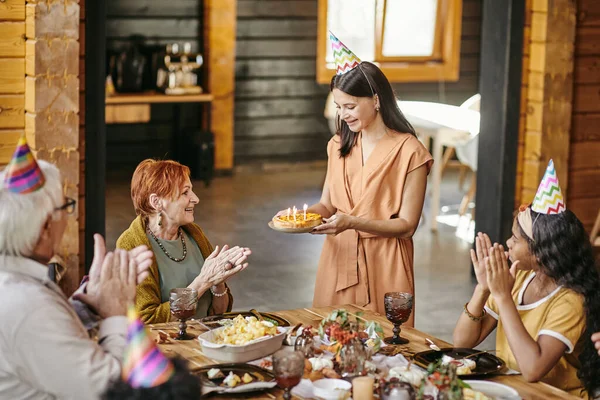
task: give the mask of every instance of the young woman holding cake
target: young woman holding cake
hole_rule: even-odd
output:
[[[315,288],[314,306],[323,306],[355,303],[384,314],[384,293],[392,291],[414,292],[413,253],[412,237],[419,224],[426,190],[427,177],[433,161],[428,151],[418,140],[413,128],[400,111],[391,85],[380,69],[372,63],[362,62],[331,33],[331,39],[338,72],[332,79],[330,86],[337,108],[337,134],[327,143],[328,161],[327,174],[320,202],[309,207],[307,212],[322,215],[324,223],[314,228],[311,233],[327,235],[320,259]],[[285,217],[288,210],[283,210],[276,215]],[[407,324],[413,326],[414,312]]]

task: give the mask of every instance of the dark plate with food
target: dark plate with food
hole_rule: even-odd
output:
[[[469,378],[477,376],[484,376],[498,373],[505,368],[505,362],[496,356],[487,352],[477,350],[468,348],[443,348],[439,351],[433,350],[426,351],[415,354],[413,359],[416,364],[426,369],[429,364],[440,361],[444,364],[449,363],[454,363],[457,367],[457,374],[462,378]]]

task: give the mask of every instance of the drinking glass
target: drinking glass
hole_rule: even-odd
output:
[[[387,337],[383,340],[386,344],[397,345],[409,343],[408,339],[400,337],[400,332],[401,330],[400,325],[408,320],[412,311],[413,301],[413,295],[409,293],[399,292],[387,292],[384,297],[384,304],[387,319],[394,324],[393,333],[393,337]]]
[[[291,400],[291,389],[300,383],[304,370],[304,354],[300,351],[290,351],[286,349],[283,349],[273,354],[273,369],[278,387],[284,389],[283,400]]]
[[[194,336],[188,335],[186,331],[187,327],[186,321],[190,318],[195,315],[197,306],[198,296],[197,290],[190,288],[175,288],[170,291],[170,310],[172,315],[179,320],[179,331],[176,340],[189,340],[194,339]]]

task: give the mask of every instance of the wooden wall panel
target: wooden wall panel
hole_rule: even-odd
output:
[[[9,162],[19,137],[24,133],[24,124],[25,84],[24,80],[25,74],[25,41],[24,37],[25,29],[25,0],[2,0],[0,4],[0,169]]]
[[[0,25],[0,57],[24,57],[25,53],[25,46],[24,48],[25,40],[24,36],[25,34],[25,22],[2,22]]]
[[[3,0],[0,4],[0,20],[7,21],[13,20],[24,21],[25,19],[25,0]]]
[[[526,18],[522,81],[521,116],[515,202],[515,206],[532,201],[549,159],[553,159],[563,192],[568,193],[569,185],[568,173],[570,156],[569,149],[572,110],[574,101],[572,92],[574,69],[575,9],[568,0],[527,0],[526,5]],[[549,14],[548,8],[556,11]]]
[[[569,191],[567,195],[567,207],[573,210],[589,231],[600,209],[600,69],[599,65],[600,53],[600,2],[593,0],[577,0],[577,24],[575,40],[575,72],[574,99],[572,122],[570,159],[569,168]]]
[[[24,128],[25,124],[24,119],[24,106],[25,100],[24,95],[0,95],[0,129],[7,128]]]
[[[328,89],[327,85],[317,85],[314,62],[317,48],[317,0],[238,0],[236,81],[235,138],[235,156],[236,164],[259,161],[280,160],[318,160],[326,158],[326,143],[331,136],[327,122],[323,115]],[[464,0],[461,42],[461,68],[459,81],[450,83],[415,83],[394,85],[397,95],[404,100],[416,100],[439,101],[458,105],[478,92],[481,13],[481,0]]]

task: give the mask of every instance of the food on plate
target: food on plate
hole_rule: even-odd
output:
[[[221,344],[240,345],[244,345],[254,340],[269,336],[273,336],[278,333],[277,328],[274,324],[268,321],[260,321],[254,317],[244,317],[240,315],[234,318],[232,324],[220,330],[215,332],[215,343]]]
[[[272,361],[271,359],[265,358],[260,362],[259,367],[263,368],[264,369],[272,369],[273,366]]]
[[[252,376],[249,374],[247,373],[246,372],[242,378],[242,382],[248,384],[246,383],[251,383],[253,380]]]
[[[306,217],[304,212],[299,212],[294,215],[282,215],[273,217],[272,221],[275,228],[286,229],[295,229],[308,228],[315,227],[322,224],[322,217],[320,214],[312,213],[306,213]]]
[[[334,367],[332,360],[326,358],[318,357],[315,357],[308,359],[311,365],[312,370],[317,371],[319,371],[325,368],[333,369]]]
[[[481,392],[475,391],[469,388],[463,388],[463,400],[494,400]]]
[[[232,388],[236,386],[241,382],[241,378],[237,375],[235,374],[231,371],[227,377],[223,380],[223,385],[230,386],[228,387]]]
[[[225,378],[225,376],[221,370],[217,368],[211,368],[207,373],[208,378],[212,380],[216,379]]]
[[[458,359],[445,355],[442,358],[442,365],[453,364],[457,367],[456,372],[459,375],[467,375],[471,374],[476,367],[476,361],[466,358]]]
[[[395,378],[408,383],[418,388],[422,383],[425,377],[425,373],[416,367],[409,364],[405,366],[400,366],[391,368],[388,373],[388,379]]]

